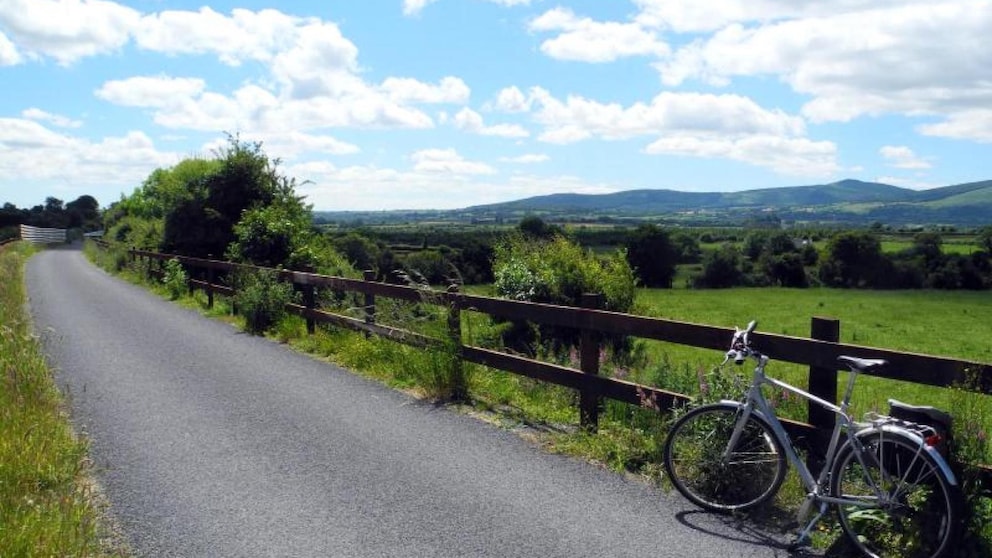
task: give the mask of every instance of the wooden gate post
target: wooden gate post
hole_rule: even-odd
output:
[[[305,283],[300,286],[302,294],[304,306],[311,311],[316,308],[316,290],[314,285],[310,281],[308,276]],[[315,327],[316,323],[312,316],[309,315],[305,318],[306,322],[306,328],[309,335],[315,334]],[[303,272],[311,274],[315,272],[315,267],[311,265],[307,265],[303,267]]]
[[[366,293],[364,297],[364,322],[368,325],[374,325],[376,311],[374,294]],[[369,282],[374,282],[376,277],[375,270],[364,270],[363,275],[364,281]],[[366,330],[365,335],[367,339],[371,337],[371,332]]]
[[[837,402],[838,376],[837,367],[824,367],[810,366],[809,373],[809,392],[826,401],[833,403]],[[809,402],[808,407],[808,422],[815,427],[814,436],[815,448],[821,447],[834,426],[835,413]],[[836,343],[840,340],[840,321],[836,319],[813,316],[811,320],[811,339]],[[806,459],[812,471],[818,471],[822,465],[822,458],[811,451]]]
[[[447,322],[449,338],[451,345],[450,349],[453,353],[451,362],[452,386],[451,398],[456,401],[466,401],[468,397],[468,389],[464,371],[464,362],[462,356],[462,349],[463,345],[461,323],[461,306],[457,296],[450,296],[449,300]],[[451,284],[446,291],[451,295],[457,295],[459,291],[459,284]]]
[[[598,428],[598,419],[602,403],[602,398],[597,384],[592,381],[586,381],[580,389],[580,427],[590,432],[596,432]],[[582,324],[580,343],[580,366],[583,373],[588,376],[599,376],[600,335]],[[602,306],[603,295],[587,293],[582,295],[581,304],[582,308],[598,309]]]
[[[208,254],[208,259],[211,261],[207,268],[207,273],[206,278],[207,284],[206,288],[207,296],[207,305],[209,309],[212,309],[214,305],[214,293],[213,286],[216,276],[215,270],[212,264],[213,258],[213,254]]]

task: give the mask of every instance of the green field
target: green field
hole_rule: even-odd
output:
[[[836,318],[841,321],[841,343],[942,356],[992,364],[992,292],[898,291],[873,291],[826,289],[737,288],[724,290],[640,290],[639,297],[640,313],[663,318],[727,327],[744,326],[752,319],[758,320],[758,331],[809,338],[812,316]],[[932,405],[947,409],[959,407],[963,399],[992,410],[992,400],[988,396],[964,395],[960,391],[863,376],[858,381],[855,396],[855,411],[886,410],[886,399],[892,397],[911,403]],[[648,342],[649,359],[666,360],[676,366],[685,366],[695,369],[708,369],[722,360],[721,352],[658,342]],[[794,383],[805,384],[806,367],[773,361],[767,372]],[[992,412],[985,413],[987,426],[992,427]]]

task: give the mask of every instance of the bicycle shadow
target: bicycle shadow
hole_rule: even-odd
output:
[[[748,545],[769,547],[775,550],[774,556],[794,558],[848,558],[862,555],[840,536],[828,548],[820,550],[806,547],[793,548],[793,543],[799,528],[794,524],[783,530],[783,523],[775,521],[759,522],[749,517],[741,515],[725,515],[699,510],[689,510],[676,513],[675,518],[682,525],[698,532]],[[720,529],[710,527],[715,522],[720,524]]]

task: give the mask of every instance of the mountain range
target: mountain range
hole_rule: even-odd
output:
[[[769,214],[785,221],[831,223],[864,223],[879,222],[892,225],[935,224],[970,226],[992,224],[992,180],[955,185],[919,191],[880,183],[848,179],[828,184],[759,189],[734,192],[687,192],[659,189],[632,190],[600,195],[576,194],[552,194],[496,204],[474,206],[461,211],[479,218],[485,215],[531,213],[560,217],[585,214],[620,217],[661,217],[670,220],[701,221],[747,221]]]
[[[878,223],[895,226],[932,225],[963,226],[967,227],[992,224],[992,180],[953,185],[925,190],[913,190],[881,183],[849,179],[827,184],[771,188],[729,192],[688,192],[664,189],[643,189],[604,194],[553,194],[454,210],[383,212],[316,212],[316,217],[325,221],[362,219],[372,216],[379,221],[386,215],[409,221],[435,219],[483,222],[494,221],[511,222],[529,214],[556,221],[650,221],[691,225],[729,225],[768,220],[805,224],[829,224],[860,225]]]

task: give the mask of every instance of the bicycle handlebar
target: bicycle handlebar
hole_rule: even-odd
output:
[[[736,329],[731,344],[731,348],[727,352],[721,366],[727,363],[732,357],[736,365],[742,365],[749,356],[760,357],[759,353],[751,348],[749,336],[756,328],[757,324],[757,320],[752,320],[744,330]]]

